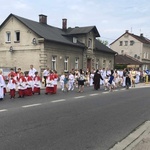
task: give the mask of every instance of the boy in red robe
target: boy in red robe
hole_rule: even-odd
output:
[[[27,70],[25,73],[26,82],[26,86],[25,95],[28,96],[32,96],[33,92],[32,91],[32,86],[33,82],[32,77],[29,76],[29,72]]]
[[[34,83],[34,87],[33,94],[36,93],[38,93],[40,95],[41,82],[41,78],[40,77],[38,74],[38,72],[35,72]]]
[[[18,80],[18,91],[19,97],[17,98],[23,98],[25,96],[26,84],[26,80],[22,71],[20,74],[20,76]]]
[[[14,81],[14,76],[12,74],[11,77],[8,82],[7,86],[10,91],[10,99],[14,99],[15,98],[16,86],[17,83],[15,79]]]
[[[46,90],[45,94],[51,93],[49,94],[54,94],[54,81],[55,77],[53,72],[51,71],[50,70],[50,75],[47,77],[46,84],[47,82],[46,86]]]

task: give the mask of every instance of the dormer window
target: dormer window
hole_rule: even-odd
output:
[[[73,37],[73,43],[77,43],[77,38],[75,37]]]
[[[89,38],[88,43],[88,48],[92,48],[92,40],[93,39]]]

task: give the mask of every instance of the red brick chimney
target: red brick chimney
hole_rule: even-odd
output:
[[[40,14],[39,17],[39,23],[47,24],[47,16],[42,14]]]
[[[67,29],[67,19],[65,18],[63,19],[62,20],[62,29],[65,30]]]

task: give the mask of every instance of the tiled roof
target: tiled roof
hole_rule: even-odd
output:
[[[100,37],[100,36],[98,32],[96,27],[94,26],[89,26],[87,27],[82,27],[68,28],[68,29],[66,33],[68,35],[82,34],[84,34],[88,33],[93,30],[96,36],[96,37]]]
[[[109,45],[111,45],[117,41],[123,36],[126,34],[130,35],[131,36],[141,42],[146,44],[150,44],[150,40],[142,35],[142,33],[140,36],[130,33],[127,31],[126,32],[114,41]]]
[[[75,35],[82,34],[86,34],[92,31],[94,32],[96,37],[98,37],[100,36],[98,31],[97,30],[96,26],[81,27],[69,28],[65,30],[45,24],[41,23],[28,19],[12,14],[10,14],[5,21],[1,24],[0,29],[10,17],[14,17],[21,22],[32,31],[38,35],[40,37],[44,38],[46,40],[57,42],[61,43],[68,44],[76,46],[85,47],[85,44],[81,43],[78,41],[77,43],[73,43],[73,38]],[[96,46],[95,50],[101,51],[114,54],[117,52],[115,52],[111,49],[106,46],[97,40],[95,40],[95,46]]]
[[[95,43],[95,49],[101,51],[108,53],[116,54],[117,53],[102,43],[98,40],[96,38]]]
[[[143,63],[138,60],[128,55],[116,55],[115,58],[115,64],[128,65],[140,65]]]

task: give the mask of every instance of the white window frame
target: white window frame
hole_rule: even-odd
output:
[[[96,64],[95,68],[98,69],[99,69],[99,60],[97,58],[96,63]]]
[[[106,68],[106,60],[104,58],[103,63],[103,68]]]
[[[6,42],[11,42],[11,33],[12,32],[8,31],[6,33]]]
[[[122,46],[123,45],[123,41],[120,41],[120,45],[118,46]]]
[[[73,43],[77,43],[77,38],[75,37],[73,37]]]
[[[88,40],[88,48],[92,48],[92,39],[90,37]]]
[[[146,56],[146,52],[143,53],[143,57],[145,60]]]
[[[113,61],[109,60],[109,68],[113,67],[112,66],[112,62]]]
[[[67,57],[65,57],[64,60],[64,71],[68,71],[68,62],[69,58]]]
[[[123,41],[125,42],[125,46],[128,46],[128,41]]]
[[[20,42],[20,31],[15,31],[15,42]],[[18,36],[18,34],[19,34],[19,35]]]
[[[133,46],[134,42],[132,39],[130,42],[130,46]]]
[[[146,55],[147,60],[149,56],[148,55],[148,51],[146,54]]]
[[[52,56],[52,62],[51,60],[52,65],[51,66],[52,70],[56,70],[57,68],[56,69],[57,56]]]
[[[75,60],[75,69],[79,69],[79,58],[76,57]]]

